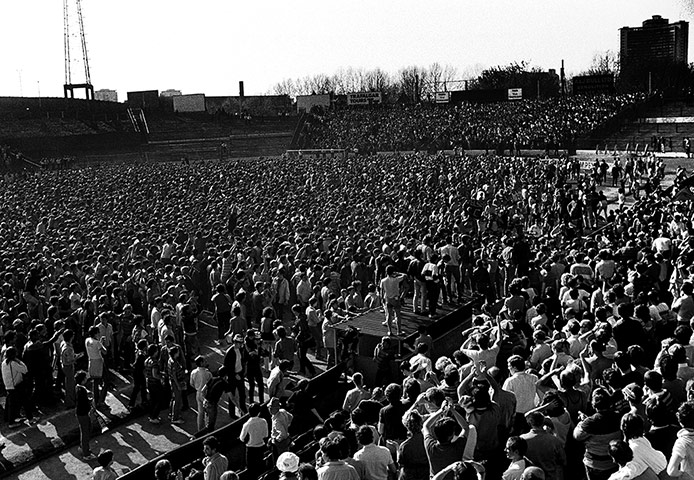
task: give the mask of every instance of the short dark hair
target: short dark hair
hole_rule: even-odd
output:
[[[672,414],[667,405],[659,396],[653,396],[645,399],[643,403],[645,408],[645,413],[648,419],[652,422],[654,426],[664,426],[669,424],[672,418]]]
[[[694,428],[694,402],[690,401],[684,403],[678,408],[677,413],[677,419],[680,424],[683,428]]]
[[[87,372],[81,370],[77,372],[76,371],[74,378],[75,379],[75,383],[79,384],[83,382],[87,377]]]
[[[328,460],[333,461],[337,461],[341,459],[342,455],[342,449],[340,445],[339,441],[334,441],[326,437],[321,443],[321,452],[326,456]]]
[[[110,464],[113,459],[114,455],[112,451],[108,449],[100,453],[97,458],[98,460],[99,465],[105,467]]]
[[[525,368],[525,360],[519,355],[512,355],[508,360],[508,365],[518,371],[522,372]]]
[[[366,425],[362,425],[357,431],[356,436],[359,444],[364,445],[368,445],[373,443],[374,439],[373,432],[370,426]]]
[[[17,358],[17,351],[16,347],[12,346],[11,346],[6,349],[5,354],[5,361],[8,362],[13,360]]]
[[[643,418],[640,415],[630,412],[624,415],[621,420],[621,429],[624,436],[627,441],[634,438],[638,438],[643,436],[645,427]]]
[[[400,399],[402,395],[402,389],[399,384],[391,383],[386,387],[385,391],[385,395],[388,402],[392,404],[397,403]]]
[[[507,441],[507,447],[518,453],[519,455],[524,456],[527,452],[527,441],[519,436],[510,436]]]
[[[526,420],[528,424],[532,428],[539,428],[543,426],[545,417],[541,412],[534,411],[536,412],[531,412],[526,415]]]
[[[219,443],[218,439],[214,436],[208,436],[203,442],[203,446],[207,446],[215,451],[218,451],[219,447]]]
[[[443,417],[436,421],[433,427],[433,432],[435,436],[439,443],[449,443],[454,435],[455,433],[457,422],[451,418],[447,417]]]
[[[155,466],[155,478],[158,480],[165,480],[169,478],[169,475],[172,469],[171,463],[167,459],[162,459],[157,462]]]
[[[302,479],[311,480],[317,480],[318,476],[317,472],[315,468],[312,464],[302,463],[299,467],[297,471]]]
[[[254,417],[258,416],[261,412],[261,406],[259,403],[255,402],[249,406],[248,411],[248,412],[250,416]]]
[[[663,378],[661,374],[654,370],[648,370],[644,375],[644,385],[649,388],[654,392],[660,392],[662,389]]]
[[[666,354],[661,356],[658,363],[662,377],[666,380],[670,381],[675,379],[677,375],[678,365],[675,359],[669,354]]]
[[[629,446],[626,442],[620,439],[621,440],[614,440],[610,441],[609,446],[609,454],[621,467],[633,459],[633,452]]]
[[[350,451],[351,449],[349,440],[342,434],[338,433],[330,433],[331,440],[339,445],[341,452],[340,458],[342,459],[346,458],[350,456]]]

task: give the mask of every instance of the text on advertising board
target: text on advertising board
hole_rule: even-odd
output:
[[[513,89],[508,89],[508,100],[520,100],[523,98],[522,93],[522,88],[511,88]]]
[[[446,91],[447,92],[436,92],[435,97],[435,101],[437,104],[441,104],[450,103],[451,93]]]
[[[381,92],[360,92],[358,93],[351,93],[347,94],[347,101],[348,105],[360,105],[381,104]]]

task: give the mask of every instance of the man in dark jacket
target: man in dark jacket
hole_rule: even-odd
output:
[[[222,395],[226,392],[231,392],[231,387],[229,383],[229,377],[227,368],[223,366],[219,368],[216,376],[209,380],[205,387],[203,387],[203,394],[204,398],[203,403],[205,410],[205,427],[202,431],[198,432],[198,436],[212,432],[215,430],[218,409],[218,405]]]
[[[243,345],[244,341],[242,334],[236,334],[233,338],[233,343],[226,352],[224,359],[224,365],[229,377],[230,393],[238,392],[238,406],[243,413],[247,413],[245,389],[244,380],[246,371],[247,355]],[[230,416],[235,417],[235,411],[230,400],[229,411]]]

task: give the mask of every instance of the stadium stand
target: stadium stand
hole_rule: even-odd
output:
[[[644,100],[644,95],[600,96],[588,97],[571,97],[555,99],[479,104],[465,103],[451,107],[418,105],[411,107],[398,106],[374,110],[362,110],[350,109],[330,111],[314,116],[311,126],[310,142],[311,148],[344,148],[362,151],[396,151],[444,149],[460,146],[466,149],[493,149],[499,146],[521,148],[545,149],[547,145],[570,145],[605,122],[625,108]]]
[[[509,463],[502,452],[507,438],[519,436],[528,443],[537,435],[552,435],[548,442],[585,441],[595,421],[604,421],[610,435],[621,435],[618,418],[604,408],[628,410],[630,397],[621,397],[623,376],[639,381],[637,366],[660,366],[672,391],[668,412],[680,405],[680,422],[687,427],[686,386],[672,377],[672,362],[683,363],[675,344],[688,336],[682,303],[691,294],[688,226],[681,221],[683,210],[661,186],[664,172],[654,160],[624,163],[617,179],[637,202],[630,208],[620,195],[615,208],[601,194],[606,178],[584,175],[564,160],[417,153],[304,158],[300,156],[228,161],[100,166],[70,171],[70,175],[51,171],[1,180],[0,199],[5,221],[0,223],[1,319],[6,344],[19,350],[30,372],[24,389],[12,393],[7,421],[19,420],[18,405],[31,420],[31,401],[63,397],[63,385],[53,383],[51,356],[32,357],[32,346],[67,327],[76,333],[75,349],[89,348],[89,327],[96,323],[106,328],[107,362],[121,370],[134,360],[133,338],[145,338],[160,355],[169,353],[161,336],[169,332],[183,351],[182,367],[190,370],[198,350],[187,338],[198,310],[215,311],[220,327],[228,306],[236,300],[244,319],[242,331],[251,325],[271,347],[273,361],[285,360],[281,328],[290,330],[303,353],[342,355],[321,350],[331,342],[316,326],[367,308],[380,308],[376,291],[386,296],[383,308],[390,310],[388,282],[409,276],[399,293],[410,306],[409,294],[419,284],[415,307],[452,301],[472,290],[488,299],[456,352],[430,353],[417,342],[407,370],[392,369],[396,354],[386,340],[373,353],[379,366],[378,383],[367,385],[377,400],[360,408],[380,410],[380,416],[361,419],[353,411],[351,421],[373,425],[402,468],[418,468],[407,462],[405,446],[440,433],[438,416],[460,423],[460,454],[466,445],[472,460],[485,462],[489,478],[498,478]],[[333,404],[315,401],[331,435],[303,453],[303,461],[319,446],[318,469],[329,469],[336,451],[328,445],[345,435],[350,446],[344,457],[361,456],[354,429]],[[529,458],[549,472],[577,467],[583,459],[577,442],[575,449],[548,459],[528,448]],[[233,460],[228,466],[241,471],[236,434],[222,439],[223,453]],[[437,475],[451,467],[424,453],[420,465]],[[621,456],[596,465],[589,455],[583,460],[592,469],[614,471]],[[571,398],[594,398],[583,419]],[[258,352],[254,330],[236,347]],[[194,460],[189,456],[168,456],[177,469]],[[646,385],[658,392],[657,373],[648,372]],[[100,377],[93,374],[94,399],[99,408]],[[175,357],[166,364],[170,385],[177,369]],[[659,350],[660,341],[672,338],[672,354]],[[269,382],[269,397],[289,401]],[[156,400],[151,365],[144,373]],[[575,123],[586,126],[601,117],[597,113]],[[297,421],[307,402],[294,402]],[[517,409],[500,399],[517,395]],[[393,118],[377,111],[373,123]],[[317,325],[302,325],[320,311]],[[279,431],[275,446],[289,444]],[[307,434],[295,437],[301,451]],[[311,426],[309,422],[295,425],[300,433]],[[569,371],[580,389],[567,384]],[[555,395],[553,377],[563,382]],[[300,305],[295,316],[288,312],[293,304]],[[687,185],[680,173],[676,185]],[[587,450],[599,447],[588,439]],[[421,420],[431,418],[422,432]],[[274,447],[273,466],[280,451]],[[383,386],[386,398],[377,398]]]

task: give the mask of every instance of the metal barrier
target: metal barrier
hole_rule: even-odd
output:
[[[163,459],[170,461],[174,470],[189,467],[202,459],[203,441],[208,437],[213,435],[220,441],[220,452],[226,455],[229,460],[229,470],[242,470],[245,456],[245,446],[239,439],[240,431],[248,416],[244,416],[229,424],[223,426],[213,432],[204,435],[161,455],[123,475],[118,478],[128,480],[154,479],[154,470],[157,462]],[[316,406],[317,410],[331,412],[341,407],[345,392],[337,388],[341,376],[345,369],[344,362],[309,380],[309,392],[321,392],[324,403]]]

